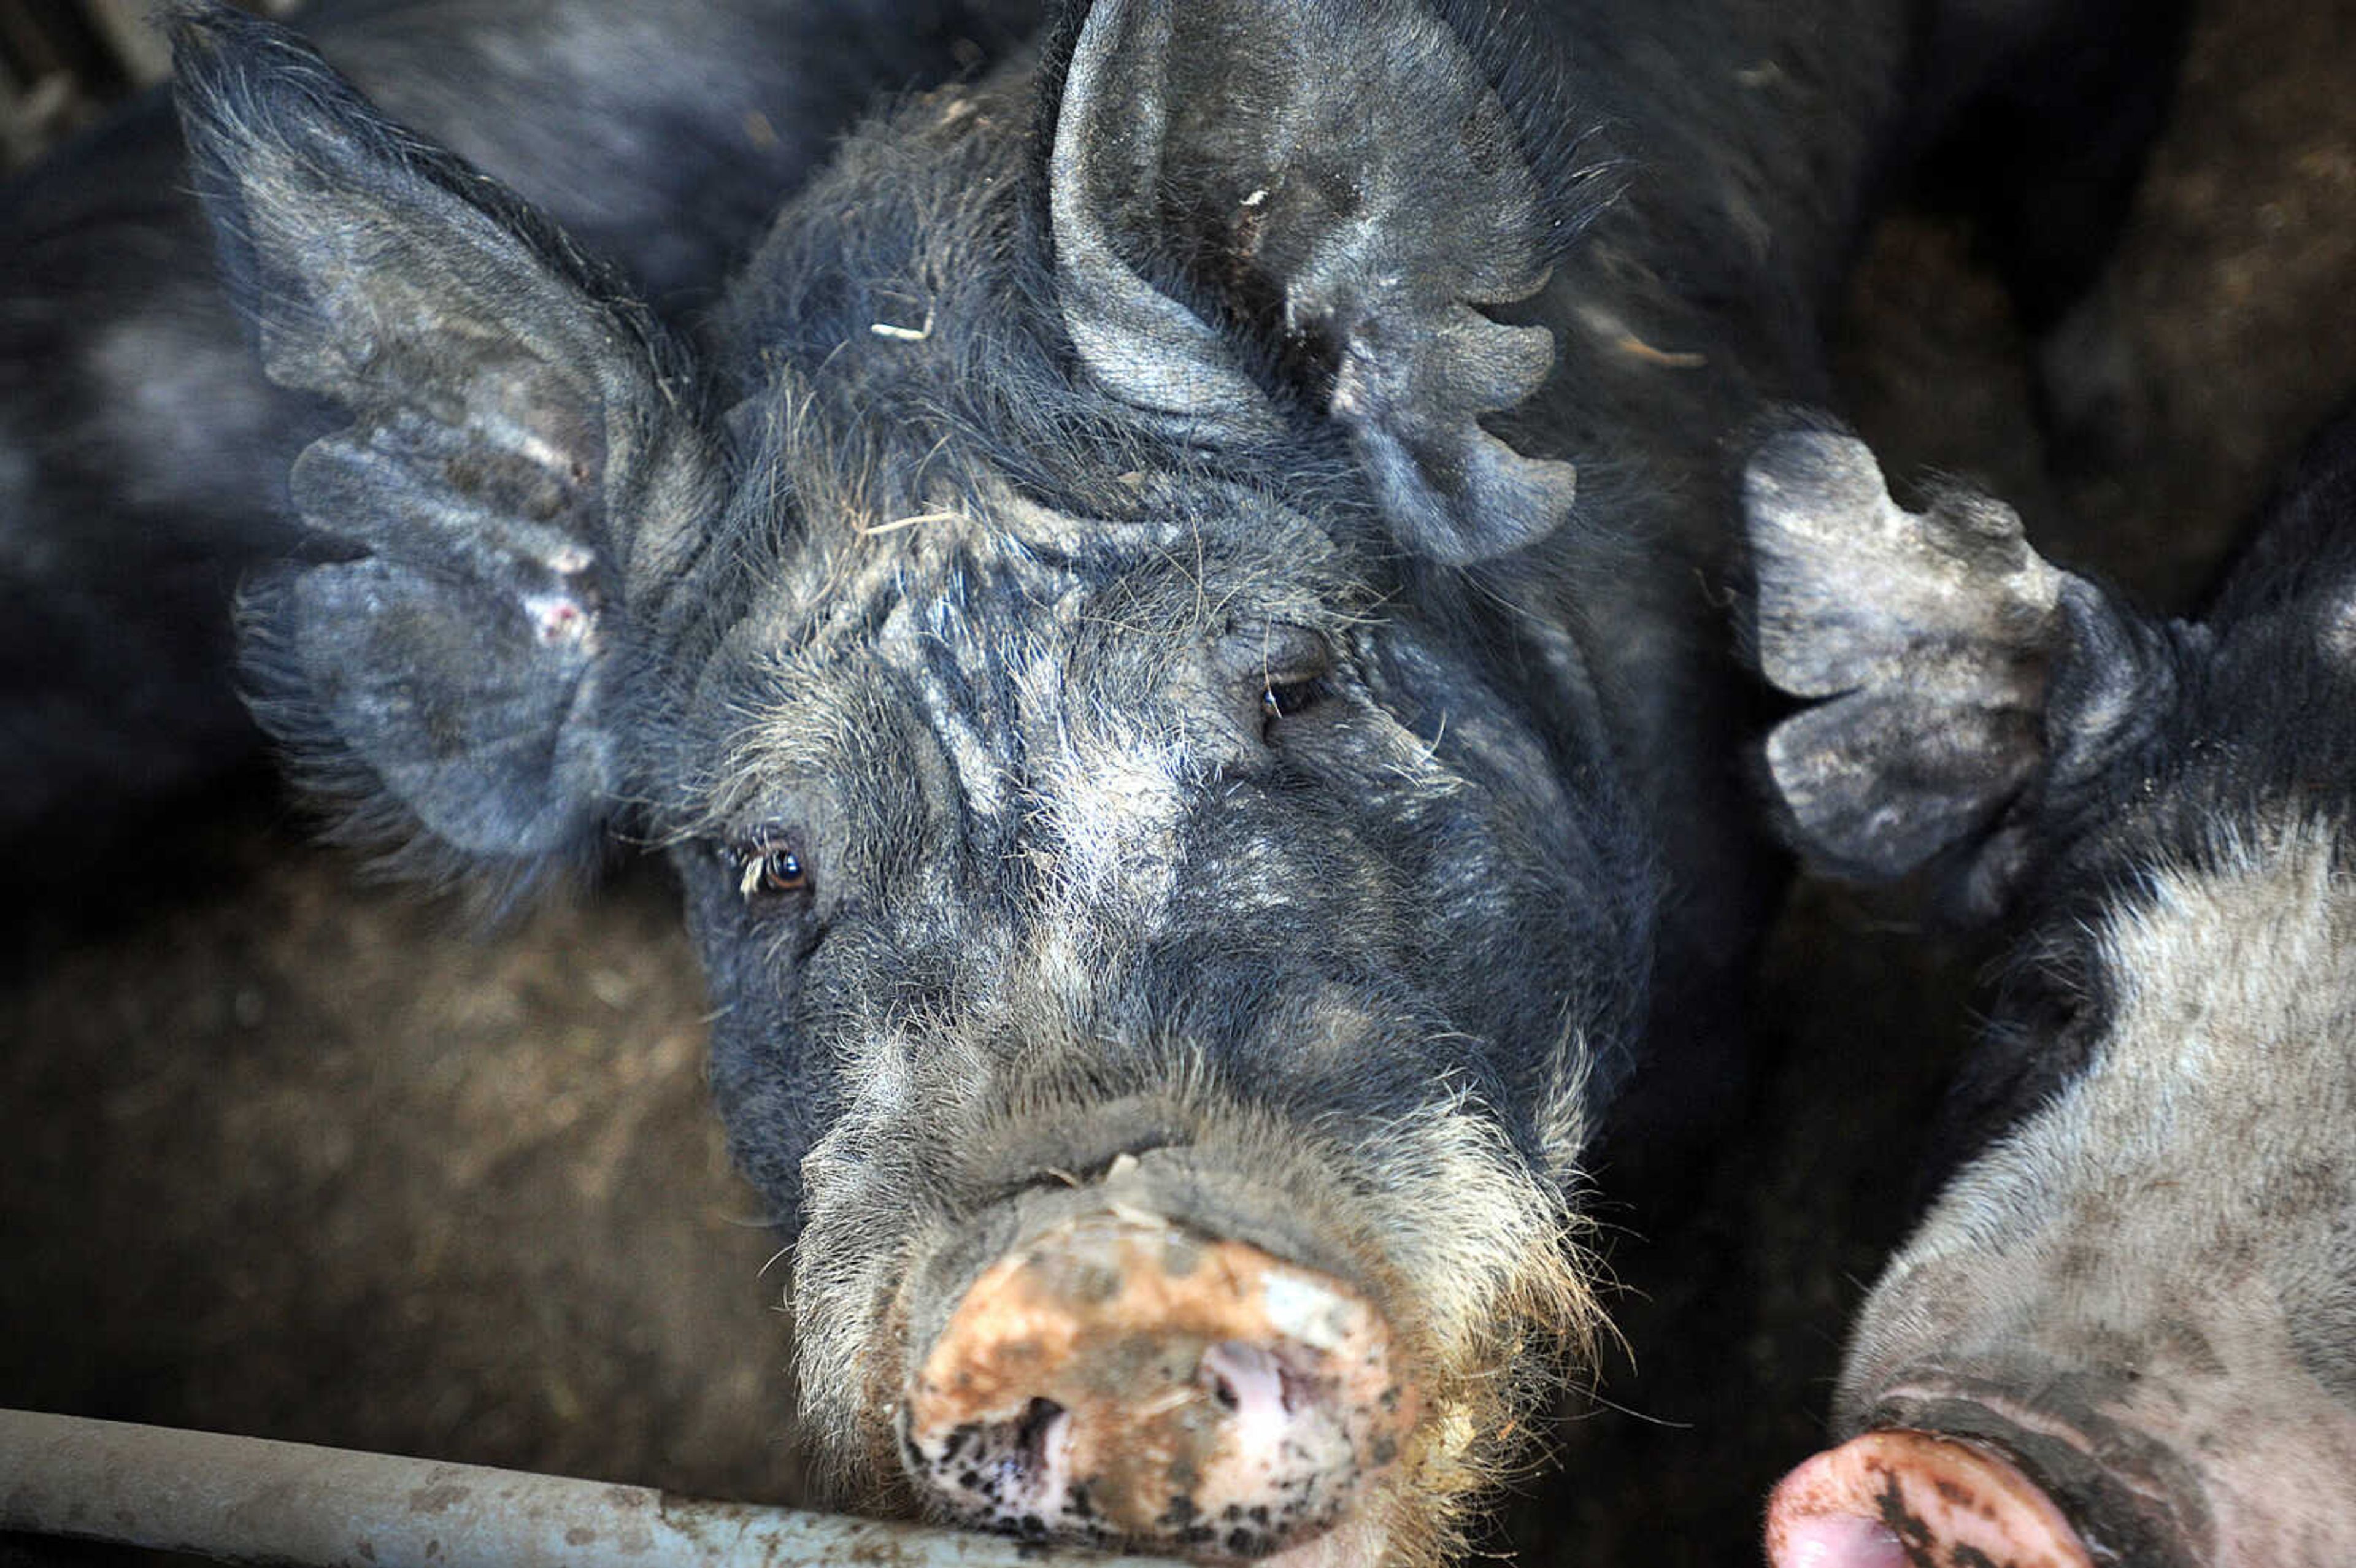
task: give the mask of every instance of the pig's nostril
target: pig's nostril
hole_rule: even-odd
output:
[[[1046,1468],[1049,1459],[1049,1444],[1056,1422],[1066,1413],[1063,1405],[1044,1398],[1033,1398],[1015,1424],[1013,1450],[1011,1457],[1017,1463],[1035,1472]]]
[[[1305,1392],[1277,1355],[1260,1346],[1233,1339],[1215,1343],[1204,1350],[1197,1379],[1224,1410],[1244,1421],[1280,1421],[1291,1414]]]

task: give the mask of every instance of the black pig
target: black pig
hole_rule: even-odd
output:
[[[160,91],[136,101],[0,191],[0,839],[16,871],[35,853],[74,860],[113,832],[123,807],[166,799],[252,752],[258,737],[233,691],[229,604],[242,571],[294,546],[303,532],[284,501],[286,466],[326,425],[311,401],[265,381],[219,287],[168,100]],[[305,15],[323,50],[388,108],[515,187],[624,270],[657,308],[675,318],[711,298],[777,204],[878,92],[943,80],[1035,20],[1036,7],[995,0],[900,0],[862,5],[797,0],[324,0]]]
[[[2035,556],[2008,508],[1958,492],[1913,515],[1895,507],[1862,444],[1824,433],[1772,443],[1751,466],[1749,506],[1760,556],[1760,649],[1770,675],[1796,696],[1834,698],[1786,722],[1769,741],[1770,767],[1802,845],[1848,873],[1891,878],[1932,859],[1960,883],[1965,906],[2017,923],[1992,1016],[1933,1145],[1943,1189],[1869,1298],[1851,1339],[1834,1415],[1846,1442],[1785,1480],[1770,1520],[1770,1551],[1782,1568],[1895,1568],[1902,1563],[2318,1568],[2356,1561],[2356,417],[2319,441],[2200,621],[2159,620]]]
[[[1598,1115],[1636,1077],[1708,1097],[1770,880],[1737,804],[1740,695],[1712,601],[1736,521],[1719,438],[1767,400],[1822,390],[1821,315],[1889,164],[1928,140],[1909,109],[1974,101],[1914,47],[1938,37],[2018,97],[2024,37],[1885,5],[1550,6],[1111,0],[1070,8],[1032,60],[869,127],[780,219],[693,357],[545,219],[369,107],[287,34],[201,7],[181,24],[182,94],[198,169],[273,379],[348,411],[294,466],[295,505],[341,556],[257,589],[246,613],[263,717],[398,864],[514,891],[628,834],[668,849],[715,997],[712,1079],[739,1157],[790,1237],[806,1415],[833,1453],[951,1517],[1024,1533],[1300,1563],[1427,1560],[1508,1445],[1557,1341],[1597,1318],[1573,1205]],[[2147,80],[2072,79],[2065,106],[2147,110]]]

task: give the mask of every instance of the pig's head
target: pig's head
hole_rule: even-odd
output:
[[[1502,1453],[1554,1341],[1590,1326],[1592,1300],[1567,1237],[1590,1076],[1608,1075],[1642,1008],[1648,872],[1567,638],[1513,613],[1466,568],[1548,537],[1571,505],[1570,465],[1521,453],[1482,426],[1548,373],[1549,336],[1483,314],[1537,290],[1569,210],[1468,44],[1417,4],[1108,4],[1080,9],[1037,75],[938,96],[858,139],[755,259],[699,364],[548,226],[466,166],[382,120],[284,33],[206,7],[182,19],[182,93],[198,173],[272,376],[352,415],[295,464],[292,492],[322,555],[250,594],[247,635],[260,709],[312,781],[404,867],[519,887],[621,834],[669,852],[713,991],[713,1083],[740,1159],[790,1237],[805,1414],[831,1453],[954,1518],[1015,1531],[1239,1558],[1420,1556]]]
[[[1778,1563],[1863,1568],[1905,1562],[2201,1565],[2344,1563],[2356,1557],[2356,446],[2342,431],[2199,624],[2147,618],[2029,551],[2014,514],[1986,497],[1951,493],[1918,515],[1897,507],[1861,443],[1825,433],[1785,436],[1753,461],[1746,497],[1758,559],[1758,646],[1768,675],[1794,695],[1824,699],[1774,732],[1767,763],[1798,841],[1823,864],[1852,875],[1895,877],[1930,861],[1972,909],[2015,923],[1992,1013],[1930,1151],[1938,1196],[1868,1299],[1850,1342],[1834,1417],[1847,1443],[1804,1465],[1779,1488],[1769,1535]]]

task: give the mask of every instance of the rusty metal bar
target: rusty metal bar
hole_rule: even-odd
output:
[[[687,1499],[654,1489],[303,1445],[0,1409],[0,1530],[112,1541],[195,1553],[234,1563],[314,1565],[364,1563],[377,1568],[585,1568],[614,1563],[635,1568],[791,1568],[843,1563],[902,1568],[1005,1568],[1045,1563],[1078,1568],[1175,1568],[1150,1560],[1041,1549],[994,1537],[743,1504]]]

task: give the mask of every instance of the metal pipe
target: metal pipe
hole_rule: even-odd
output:
[[[188,1552],[237,1563],[368,1568],[547,1568],[622,1563],[630,1568],[785,1568],[848,1563],[895,1568],[1010,1568],[1045,1562],[1098,1568],[1175,1568],[1166,1563],[1025,1545],[1007,1539],[758,1506],[684,1499],[655,1489],[304,1445],[0,1409],[0,1530],[105,1541]]]

